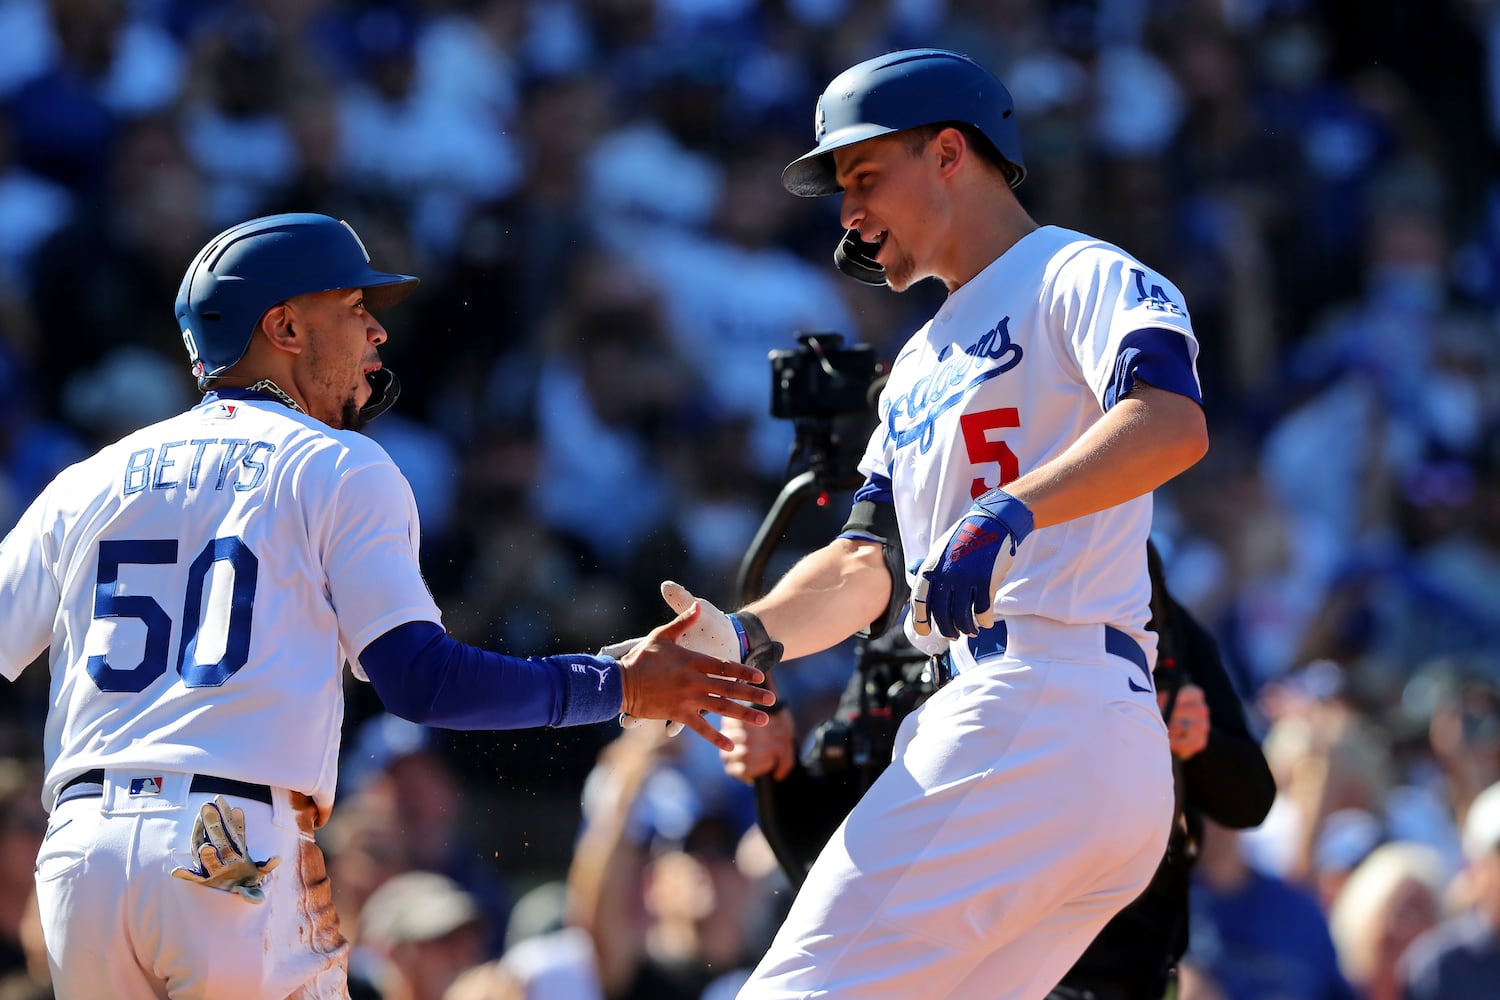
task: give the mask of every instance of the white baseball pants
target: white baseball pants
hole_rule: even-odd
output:
[[[346,997],[347,945],[339,931],[321,851],[314,841],[311,801],[282,789],[273,789],[274,804],[229,797],[230,804],[245,809],[248,847],[256,860],[279,854],[283,863],[265,879],[266,902],[256,905],[228,892],[198,886],[170,876],[173,867],[194,865],[189,842],[200,806],[214,796],[188,791],[191,775],[153,772],[162,776],[160,793],[130,795],[131,779],[148,771],[110,770],[105,774],[104,795],[61,801],[52,814],[36,868],[37,893],[54,990],[59,1000],[81,998],[216,1000]]]
[[[1165,851],[1173,808],[1173,782],[1167,736],[1147,675],[1133,662],[1105,652],[1102,625],[1071,626],[1032,618],[1011,620],[1008,649],[979,663],[962,663],[962,672],[905,720],[898,735],[894,762],[865,795],[819,856],[770,949],[739,994],[739,1000],[785,1000],[828,997],[837,1000],[1038,1000],[1046,995],[1110,918],[1145,888]]]

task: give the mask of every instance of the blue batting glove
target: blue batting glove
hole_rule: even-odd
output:
[[[982,494],[948,532],[937,539],[919,569],[912,597],[913,627],[918,635],[927,636],[935,626],[940,635],[955,641],[960,634],[972,636],[994,624],[993,598],[1013,563],[1017,545],[1032,531],[1034,520],[1031,510],[1021,501],[997,488]]]

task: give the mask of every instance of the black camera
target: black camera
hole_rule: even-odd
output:
[[[945,678],[939,674],[939,664],[908,645],[887,635],[865,646],[834,717],[818,725],[803,763],[811,774],[830,777],[847,773],[855,779],[859,792],[869,787],[891,761],[897,730],[904,719],[938,689]]]
[[[844,348],[842,335],[824,332],[797,334],[797,348],[769,352],[772,374],[771,415],[784,419],[824,418],[869,412],[874,408],[870,390],[883,371],[874,348],[864,344]]]

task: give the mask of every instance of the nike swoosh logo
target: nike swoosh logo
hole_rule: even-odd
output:
[[[44,841],[49,839],[55,834],[70,824],[73,820],[70,818],[59,825],[48,830],[44,836]]]
[[[1150,693],[1152,688],[1145,686],[1138,685],[1132,678],[1128,678],[1128,685],[1131,690],[1137,692]]]

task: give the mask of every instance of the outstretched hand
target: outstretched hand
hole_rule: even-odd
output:
[[[710,601],[696,597],[685,587],[673,581],[663,581],[660,586],[661,595],[674,614],[683,614],[696,600],[701,607],[694,625],[685,632],[679,641],[687,648],[723,659],[742,662],[738,633],[730,617]],[[615,643],[601,649],[601,653],[620,659],[643,640],[636,638]],[[635,728],[650,721],[627,713],[622,713],[620,721],[624,728]],[[685,726],[681,722],[664,720],[668,736],[677,736]]]
[[[767,724],[769,717],[753,705],[772,705],[776,695],[759,685],[765,676],[758,668],[709,656],[679,645],[700,622],[701,604],[695,600],[674,620],[654,630],[620,659],[624,689],[622,712],[638,718],[678,720],[723,751],[734,749],[732,741],[708,724],[702,714],[714,713],[759,727]]]

